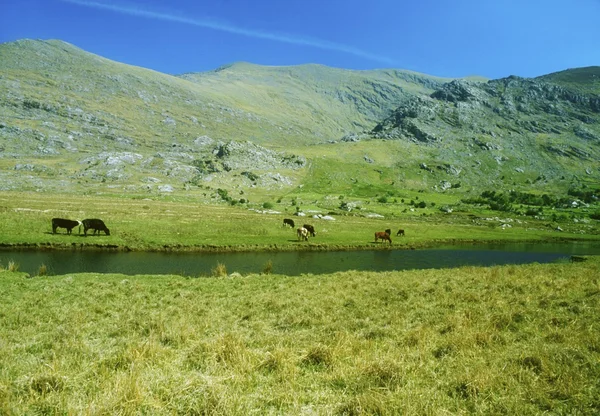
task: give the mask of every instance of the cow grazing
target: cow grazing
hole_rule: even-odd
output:
[[[386,229],[385,232],[389,235],[391,236],[392,232],[391,233],[391,229]]]
[[[405,236],[405,232],[404,229],[399,229],[396,235],[397,236]]]
[[[309,232],[312,237],[315,237],[316,235],[316,233],[313,226],[309,224],[304,224],[303,227],[304,228]]]
[[[308,241],[308,237],[309,233],[307,229],[303,227],[301,227],[297,229],[297,235],[299,240],[301,240]]]
[[[88,229],[92,229],[94,230],[93,234],[99,233],[100,231],[104,231],[106,235],[110,235],[110,231],[109,230],[101,219],[84,219],[82,222],[84,229],[84,235],[87,235],[87,231]]]
[[[283,225],[284,227],[288,225],[293,229],[294,227],[295,229],[295,224],[293,220],[291,219],[286,218],[284,219],[283,220]]]
[[[392,241],[389,234],[384,231],[385,232],[375,232],[375,242],[377,242],[379,238],[380,239],[385,241],[389,241],[390,245],[392,244]]]
[[[51,220],[52,224],[52,231],[55,235],[57,227],[58,228],[64,228],[67,230],[67,234],[71,234],[72,229],[77,226],[82,224],[81,223],[80,221],[73,220],[60,218],[54,218]]]

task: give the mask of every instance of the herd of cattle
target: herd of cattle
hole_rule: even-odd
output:
[[[101,219],[85,219],[81,221],[59,218],[54,218],[51,220],[52,224],[52,232],[56,233],[57,228],[64,228],[67,230],[67,234],[71,234],[73,228],[79,226],[79,233],[81,233],[81,225],[84,229],[84,235],[88,236],[87,235],[87,231],[90,229],[94,230],[93,234],[99,233],[100,231],[104,231],[106,235],[111,235],[109,230]]]
[[[87,231],[91,229],[94,234],[104,231],[106,235],[110,235],[110,231],[101,219],[85,219],[81,221],[59,218],[52,218],[52,234],[56,233],[57,228],[64,228],[67,230],[67,234],[71,234],[73,228],[79,226],[79,232],[81,235],[81,226],[83,226],[85,236],[87,236]],[[316,232],[313,225],[307,224],[303,224],[302,226],[297,228],[296,233],[299,240],[304,241],[308,241],[309,236],[316,237]],[[392,245],[391,234],[392,234],[391,229],[387,229],[382,232],[375,232],[375,243],[379,240],[387,241]],[[283,226],[290,226],[292,229],[295,228],[295,223],[292,219],[286,218],[283,221]],[[399,229],[395,236],[404,236],[405,234],[404,229]]]
[[[308,224],[304,224],[296,229],[296,233],[299,240],[304,241],[308,241],[309,235],[315,238],[316,233],[313,225]],[[392,245],[391,234],[392,234],[391,229],[387,229],[382,232],[375,232],[375,242],[379,241],[377,240],[387,241]],[[292,229],[295,228],[295,224],[293,220],[286,217],[283,221],[283,226],[290,226]],[[395,236],[404,236],[405,233],[404,229],[399,229]]]

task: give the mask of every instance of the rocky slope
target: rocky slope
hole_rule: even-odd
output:
[[[375,194],[388,187],[443,191],[460,182],[465,189],[536,184],[559,189],[600,183],[600,67],[569,70],[532,79],[513,77],[496,80],[445,79],[401,70],[352,71],[315,65],[270,68],[241,62],[204,73],[186,74],[176,77],[107,60],[60,41],[24,40],[0,45],[0,189],[18,189],[144,193],[194,192],[213,198],[219,188],[243,192],[280,192],[300,185],[322,194],[362,178],[361,191]]]

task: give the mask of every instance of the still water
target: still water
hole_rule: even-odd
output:
[[[430,268],[445,268],[472,265],[486,266],[511,264],[546,263],[567,259],[572,255],[583,255],[600,254],[600,243],[576,243],[545,244],[537,243],[518,243],[514,244],[458,245],[416,250],[377,250],[324,252],[320,251],[275,252],[213,253],[110,252],[96,251],[0,251],[0,265],[6,267],[9,261],[19,264],[19,270],[35,276],[42,264],[47,266],[48,274],[55,275],[83,272],[138,274],[178,274],[190,276],[209,275],[219,262],[225,265],[228,273],[237,272],[244,274],[262,272],[268,262],[272,262],[272,273],[289,275],[320,274],[349,270],[385,271]]]

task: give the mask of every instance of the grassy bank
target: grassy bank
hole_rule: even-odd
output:
[[[84,248],[108,248],[124,250],[208,250],[212,251],[287,250],[309,249],[330,250],[383,247],[382,242],[374,243],[374,232],[392,228],[393,248],[418,248],[441,242],[505,241],[528,241],[578,239],[600,241],[598,220],[560,223],[528,217],[516,218],[487,212],[473,213],[462,212],[447,214],[431,211],[402,212],[400,204],[394,212],[389,203],[384,206],[390,211],[382,218],[362,212],[332,212],[322,208],[306,209],[307,217],[294,216],[296,207],[286,203],[276,204],[270,210],[259,206],[232,206],[216,203],[205,205],[193,200],[169,198],[147,199],[118,196],[85,196],[6,192],[0,194],[0,244],[5,247]],[[80,236],[76,228],[70,236],[60,227],[57,234],[52,234],[51,220],[55,217],[75,219],[102,218],[111,231],[111,235]],[[294,219],[298,225],[309,223],[315,226],[318,235],[307,242],[299,242],[293,229],[281,226],[285,217]],[[331,213],[334,220],[311,218],[315,214],[325,215]],[[395,237],[398,228],[405,229],[406,237]]]
[[[0,273],[0,414],[357,414],[597,414],[600,410],[600,260],[593,258],[583,263],[377,273],[347,272],[329,275],[293,277],[270,275],[192,279],[175,276],[136,276],[81,274],[32,278],[6,271]]]

